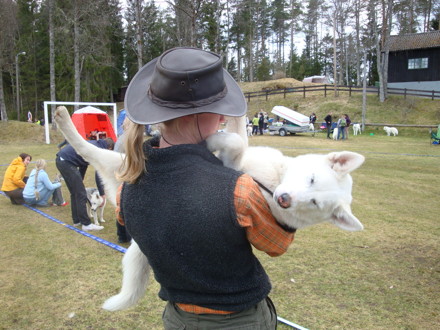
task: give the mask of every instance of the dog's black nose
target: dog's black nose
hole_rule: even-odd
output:
[[[277,198],[277,200],[278,204],[283,208],[289,208],[291,205],[291,198],[289,194],[285,193],[281,195]]]

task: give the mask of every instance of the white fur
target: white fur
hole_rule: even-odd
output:
[[[100,220],[101,223],[106,222],[103,217],[106,204],[106,198],[105,200],[102,196],[101,197],[97,188],[86,188],[88,202],[87,204],[88,212],[90,217],[93,217],[95,226],[96,225],[100,225],[99,223]],[[98,210],[99,211],[99,222],[98,220]]]
[[[352,125],[353,127],[353,135],[356,135],[361,134],[361,127],[359,123],[356,123]]]
[[[226,166],[244,171],[273,192],[273,196],[262,189],[262,191],[277,221],[290,227],[298,229],[324,222],[330,222],[342,229],[351,231],[362,230],[363,226],[351,212],[350,206],[352,199],[351,193],[352,181],[349,173],[359,167],[365,159],[362,155],[347,151],[330,153],[326,155],[304,155],[293,158],[285,156],[278,150],[267,147],[248,147],[246,128],[243,117],[228,120],[227,133],[217,133],[207,139],[208,148],[216,153]],[[143,295],[148,282],[150,269],[147,259],[134,240],[123,258],[123,277],[122,288],[119,294],[110,298],[104,303],[103,308],[112,311],[125,309],[136,304]],[[99,170],[104,164],[112,168],[99,173],[105,184],[105,188],[115,191],[120,183],[115,177],[114,172],[120,165],[124,156],[107,150],[100,149],[84,141],[76,131],[65,108],[60,106],[55,113],[55,120],[68,141],[80,155]],[[109,200],[115,205],[114,195]]]
[[[334,140],[337,140],[338,138],[338,129],[336,126],[333,131],[333,135],[332,136]]]
[[[314,131],[314,125],[311,123],[309,123],[309,129],[310,131]]]
[[[247,136],[249,137],[253,136],[253,132],[252,134],[253,129],[252,124],[249,124],[247,127]]]
[[[383,128],[387,134],[387,136],[390,136],[392,133],[394,137],[395,136],[398,135],[398,131],[397,128],[393,127],[384,126],[384,128]]]

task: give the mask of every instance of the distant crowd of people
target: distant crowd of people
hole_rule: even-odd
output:
[[[348,139],[348,136],[349,128],[351,124],[351,120],[348,114],[343,114],[337,119],[335,127],[333,124],[333,113],[331,112],[330,111],[324,119],[326,125],[327,131],[327,139],[331,139],[332,138],[331,133],[335,130],[333,129],[337,129],[336,140],[341,140]]]

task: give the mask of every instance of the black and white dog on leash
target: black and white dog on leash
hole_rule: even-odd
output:
[[[106,199],[101,196],[97,188],[86,188],[88,203],[87,202],[89,217],[93,217],[95,226],[96,225],[101,225],[98,223],[101,222],[101,223],[105,222],[104,218],[103,218],[105,206],[106,204]],[[99,219],[99,221],[98,220],[98,211],[100,212]]]

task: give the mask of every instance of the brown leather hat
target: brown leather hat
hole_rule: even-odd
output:
[[[129,84],[125,97],[125,109],[128,116],[133,122],[140,124],[153,124],[192,114],[209,112],[229,116],[241,116],[245,114],[247,109],[246,101],[240,87],[230,75],[222,66],[222,60],[221,55],[195,48],[183,48],[170,49],[157,58],[151,61],[141,68]]]

